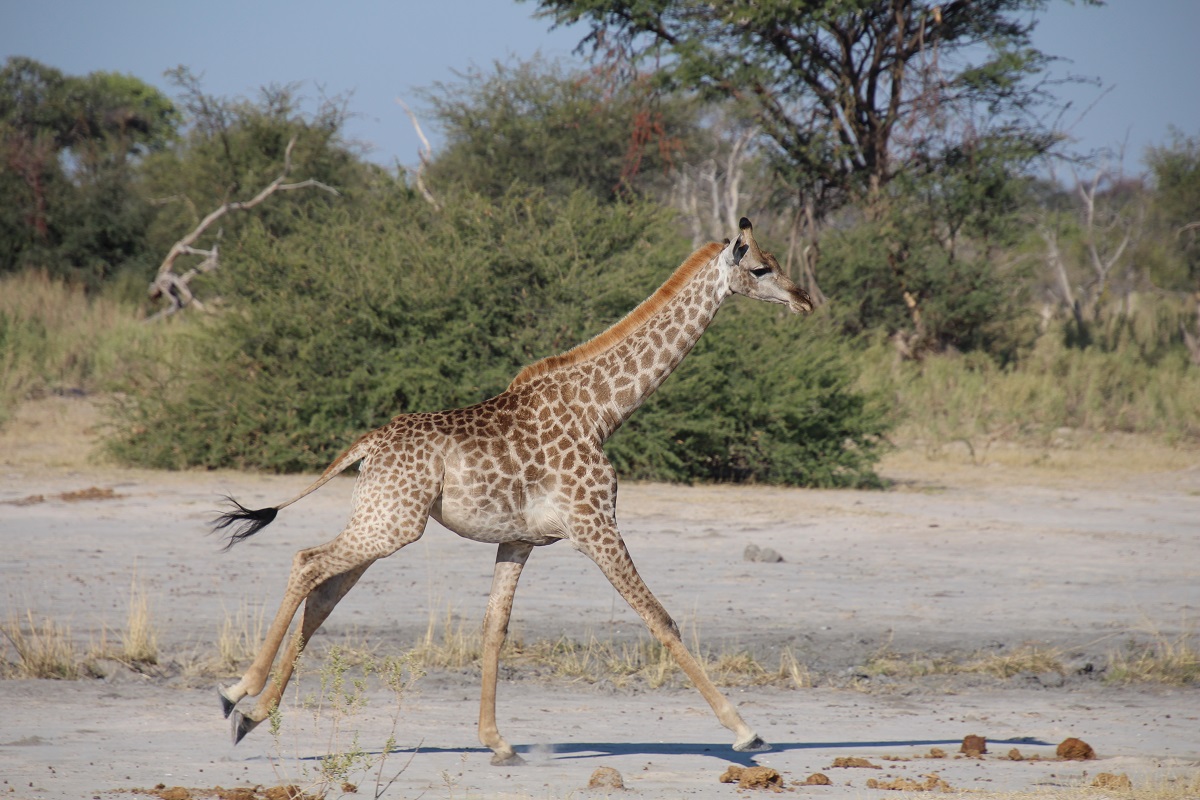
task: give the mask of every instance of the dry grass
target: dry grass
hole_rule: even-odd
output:
[[[1200,372],[1190,367],[1181,353],[1150,366],[1137,352],[1070,349],[1053,335],[1042,336],[1016,368],[1005,368],[977,355],[937,356],[918,362],[900,362],[887,346],[870,347],[861,357],[861,388],[885,395],[897,414],[896,440],[920,443],[931,458],[961,452],[968,463],[991,463],[1002,444],[1015,442],[1052,451],[1077,447],[1089,437],[1136,433],[1162,445],[1194,450],[1200,439],[1200,406],[1193,400],[1200,392]]]
[[[129,607],[126,630],[122,635],[122,660],[136,664],[157,664],[159,659],[158,634],[151,618],[149,598],[139,583],[136,574],[131,581]]]
[[[232,613],[226,611],[219,627],[217,638],[218,668],[223,672],[235,671],[242,662],[253,658],[261,647],[265,631],[265,608],[252,609],[244,599],[236,611]]]
[[[1117,683],[1153,683],[1176,686],[1188,686],[1200,682],[1200,652],[1197,648],[1195,635],[1184,633],[1172,638],[1156,634],[1149,643],[1131,642],[1127,648],[1110,656],[1105,680]]]
[[[0,277],[0,405],[0,425],[4,424],[22,399],[64,391],[93,391],[126,368],[132,353],[171,348],[176,343],[181,325],[148,326],[139,321],[136,306],[106,297],[88,297],[82,289],[35,272],[23,272]]]
[[[873,656],[862,668],[867,675],[911,679],[937,675],[966,674],[970,673],[990,675],[1002,679],[1007,679],[1024,672],[1041,673],[1056,672],[1061,674],[1064,670],[1060,650],[1042,648],[1032,645],[1026,645],[1007,653],[981,652],[964,659],[945,657],[932,658],[920,655],[898,655],[885,648]]]
[[[568,639],[525,641],[510,634],[501,653],[502,662],[530,666],[548,677],[591,683],[607,681],[619,687],[638,681],[654,688],[686,681],[684,675],[670,654],[659,642],[643,635],[631,641],[617,641],[590,636],[584,642]],[[699,646],[698,636],[693,636],[692,651],[711,680],[719,686],[776,685],[804,688],[814,685],[812,675],[790,649],[782,651],[777,668],[769,668],[748,651],[731,649],[710,653]],[[448,610],[440,620],[436,614],[430,615],[425,634],[413,649],[411,657],[422,670],[461,669],[478,665],[482,655],[482,638],[477,624],[465,622]]]
[[[23,617],[13,614],[0,627],[4,647],[0,664],[0,675],[7,677],[39,678],[72,680],[95,674],[95,662],[104,659],[119,661],[130,667],[159,664],[158,632],[152,620],[149,598],[135,575],[131,582],[126,630],[121,633],[119,648],[110,645],[108,628],[101,628],[99,643],[93,640],[85,656],[81,657],[77,650],[69,627],[48,617],[39,620],[29,609]],[[17,656],[10,661],[9,649]]]
[[[16,662],[9,662],[6,651],[4,662],[6,668],[16,677],[73,680],[81,676],[80,662],[73,643],[69,627],[48,618],[38,621],[30,609],[23,620],[14,613],[0,628],[6,642],[16,653]]]
[[[425,670],[436,669],[459,669],[477,663],[482,653],[482,639],[478,630],[461,619],[456,620],[452,611],[447,609],[444,619],[440,624],[434,612],[430,613],[425,634],[411,652],[415,663]],[[507,647],[514,646],[510,637]]]
[[[987,674],[1006,679],[1024,672],[1039,673],[1053,672],[1063,674],[1064,668],[1061,659],[1061,651],[1054,648],[1047,649],[1028,644],[1008,653],[991,653],[980,655],[965,665],[964,671]]]

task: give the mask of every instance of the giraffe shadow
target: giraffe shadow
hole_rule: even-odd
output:
[[[616,756],[708,756],[744,766],[755,766],[754,757],[792,751],[838,749],[931,747],[936,746],[960,746],[962,739],[912,739],[903,740],[812,742],[771,742],[771,750],[757,753],[736,752],[726,743],[624,742],[618,743],[592,743],[570,742],[540,748],[536,746],[516,749],[524,755],[543,753],[554,759],[583,759]],[[1031,736],[1005,740],[989,740],[989,745],[1049,745]]]
[[[877,740],[814,742],[772,742],[772,750],[758,753],[744,753],[735,751],[726,743],[622,742],[566,742],[514,746],[515,751],[532,764],[561,760],[581,760],[623,756],[658,757],[681,756],[705,756],[744,766],[754,766],[756,756],[795,751],[875,748],[958,747],[962,739],[910,739],[906,740]],[[441,754],[490,756],[491,750],[481,746],[448,747],[422,746],[394,748],[390,755],[407,754],[414,756]],[[1008,745],[1047,746],[1053,744],[1034,737],[1018,737],[1002,740],[988,739],[988,746]],[[321,756],[308,756],[299,760],[318,760]],[[380,755],[382,751],[376,750],[372,755]]]

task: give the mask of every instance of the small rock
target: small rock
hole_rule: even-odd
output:
[[[872,763],[867,759],[859,757],[836,757],[831,768],[860,768],[881,769],[882,767]]]
[[[1132,783],[1127,774],[1123,773],[1119,774],[1103,773],[1099,773],[1091,785],[1095,788],[1121,790],[1132,790]]]
[[[804,781],[804,785],[831,785],[831,781],[825,774],[818,772],[812,774]]]
[[[592,789],[624,789],[625,787],[621,774],[615,768],[604,766],[600,766],[591,775],[587,788]]]
[[[743,553],[743,560],[750,562],[769,563],[779,563],[784,561],[783,556],[771,547],[762,548],[752,543],[747,545]]]
[[[1023,761],[1024,757],[1017,748],[1011,748],[1007,755],[1007,758],[1012,761]]]
[[[761,549],[758,561],[765,563],[780,563],[784,561],[784,557],[772,548],[768,547]]]
[[[900,777],[888,780],[869,779],[866,783],[867,788],[898,791],[919,792],[940,792],[944,793],[953,791],[952,787],[935,772],[925,776],[925,780],[921,782],[906,778]]]
[[[963,740],[960,751],[970,757],[978,757],[988,752],[986,746],[986,738],[978,735],[966,735]]]
[[[1045,672],[1036,674],[1036,681],[1042,686],[1048,688],[1061,688],[1065,683],[1065,679],[1064,675],[1058,672]]]
[[[1097,758],[1095,752],[1091,746],[1082,740],[1074,737],[1069,737],[1059,744],[1056,751],[1056,755],[1060,758],[1066,760],[1089,760]]]
[[[739,789],[766,789],[777,792],[783,791],[783,779],[779,772],[772,768],[759,766],[751,767],[742,767],[735,765],[730,765],[718,780],[723,783],[737,783]]]
[[[943,759],[947,757],[946,753],[943,749],[932,746],[926,758],[933,759]]]

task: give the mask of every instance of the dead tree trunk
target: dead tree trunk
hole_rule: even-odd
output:
[[[809,294],[815,306],[821,306],[827,302],[827,298],[819,287],[817,279],[817,269],[820,259],[820,250],[814,202],[811,197],[806,197],[802,205],[795,214],[791,228],[785,270],[796,283]],[[805,232],[801,239],[801,227]]]
[[[1195,311],[1194,333],[1188,330],[1186,323],[1181,322],[1180,327],[1184,342],[1188,349],[1191,361],[1195,365],[1200,367],[1200,290],[1192,294]]]

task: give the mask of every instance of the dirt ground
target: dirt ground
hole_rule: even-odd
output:
[[[729,765],[770,767],[781,773],[784,789],[822,798],[890,798],[889,786],[1015,792],[1090,785],[1099,773],[1126,774],[1135,787],[1183,781],[1200,788],[1200,689],[1155,683],[1117,684],[1104,679],[1114,653],[1194,638],[1200,613],[1200,454],[1113,440],[1039,450],[994,448],[983,454],[910,447],[888,458],[884,471],[894,488],[877,492],[624,484],[620,494],[621,523],[638,568],[686,633],[714,651],[750,650],[770,670],[787,650],[812,674],[813,688],[751,687],[726,690],[773,750],[744,757],[693,688],[570,681],[504,668],[499,694],[500,728],[530,763],[520,768],[493,768],[475,736],[479,679],[472,669],[435,671],[421,679],[403,704],[381,786],[383,797],[736,797],[752,790],[718,782]],[[0,798],[141,797],[134,789],[298,784],[328,749],[333,724],[286,703],[278,739],[262,727],[234,748],[211,681],[188,666],[216,647],[220,624],[245,609],[274,613],[295,551],[335,535],[347,515],[352,479],[339,479],[285,512],[270,528],[227,554],[206,530],[223,493],[252,506],[275,504],[309,483],[308,476],[273,477],[228,473],[157,473],[90,464],[86,456],[95,412],[65,399],[18,418],[0,437],[0,620],[32,614],[68,625],[80,651],[121,638],[134,582],[147,594],[164,663],[140,672],[104,661],[101,676],[72,681],[0,680]],[[431,525],[421,540],[371,569],[313,642],[346,640],[380,653],[402,653],[446,612],[476,625],[485,608],[494,552]],[[522,639],[636,641],[642,625],[585,557],[562,544],[535,551],[518,590],[511,634]],[[900,665],[1003,657],[1033,647],[1054,654],[1063,668],[1019,673],[887,674],[871,666],[887,657]],[[377,756],[390,733],[393,702],[384,690],[371,687],[369,704],[338,735]],[[1077,736],[1095,748],[1095,761],[1057,761],[1056,745]],[[616,768],[626,789],[586,788],[597,767]],[[957,752],[965,735],[986,736],[988,753],[973,759]],[[767,564],[743,559],[747,544],[776,550],[784,560]],[[359,775],[357,796],[373,796],[378,781]],[[835,766],[846,758],[864,759],[879,768]],[[830,785],[796,785],[819,771]]]

